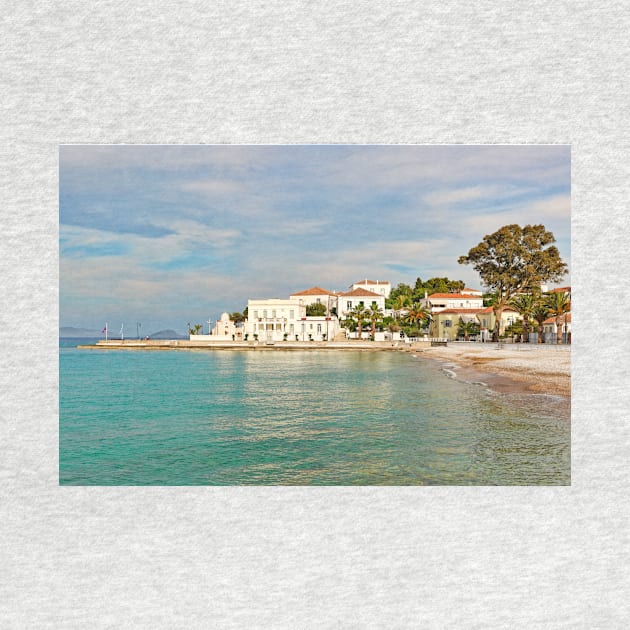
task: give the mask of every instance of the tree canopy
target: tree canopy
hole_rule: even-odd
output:
[[[400,283],[391,291],[386,303],[386,308],[400,309],[396,305],[401,303],[397,300],[402,297],[406,298],[409,304],[416,302],[424,298],[425,292],[429,295],[436,293],[451,293],[458,292],[465,288],[465,283],[460,280],[452,280],[447,277],[436,277],[423,281],[419,276],[416,280],[414,287],[404,283]]]
[[[459,264],[470,264],[479,274],[484,285],[496,294],[496,302],[493,306],[497,320],[493,337],[498,339],[498,333],[500,316],[512,297],[519,293],[530,292],[535,293],[539,292],[541,283],[560,280],[567,272],[567,265],[563,262],[555,245],[555,236],[541,224],[522,227],[516,224],[504,226],[492,234],[488,235],[465,256],[460,256],[458,260]]]
[[[306,306],[306,316],[322,316],[326,315],[327,308],[325,304],[321,303],[314,303]]]

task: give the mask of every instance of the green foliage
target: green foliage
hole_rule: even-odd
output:
[[[522,320],[517,320],[508,326],[507,326],[505,330],[505,337],[520,336],[524,334],[524,326]]]
[[[373,339],[376,328],[377,323],[381,321],[383,317],[383,312],[376,304],[372,304],[365,312],[366,319],[371,322],[371,334]]]
[[[465,340],[468,340],[471,335],[478,335],[480,331],[480,323],[473,321],[465,321],[460,316],[458,324],[458,336],[463,336]]]
[[[357,328],[357,323],[354,319],[350,318],[347,319],[343,321],[343,326],[351,332],[355,332]]]
[[[200,334],[203,328],[202,324],[196,324],[192,327],[189,322],[187,325],[188,327],[188,331],[189,335],[196,335]]]
[[[447,277],[443,277],[439,278],[435,277],[425,281],[418,277],[413,288],[407,284],[401,283],[396,286],[391,292],[389,297],[386,301],[386,308],[390,309],[399,310],[403,308],[402,304],[409,305],[424,298],[425,291],[429,295],[436,293],[443,293],[458,292],[465,288],[465,283],[460,280],[452,280]],[[403,303],[397,300],[402,297]]]
[[[404,321],[416,327],[420,327],[424,328],[428,327],[432,319],[430,310],[424,307],[419,303],[415,303],[410,306],[404,320]]]
[[[327,309],[325,304],[321,303],[314,303],[306,306],[306,316],[322,316],[326,315],[326,311]]]
[[[538,297],[536,301],[535,305],[532,311],[532,318],[537,324],[538,343],[542,343],[543,329],[543,323],[549,316],[549,311],[548,307],[544,302],[543,298]]]
[[[229,315],[230,320],[237,324],[242,322],[245,321],[246,317],[242,313],[238,312],[234,312],[230,314]]]

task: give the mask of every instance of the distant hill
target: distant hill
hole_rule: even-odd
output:
[[[149,335],[150,339],[188,339],[188,335],[182,335],[171,329],[166,329],[153,333]]]
[[[86,329],[82,328],[70,327],[59,327],[59,338],[80,338],[99,337],[101,336],[101,332],[97,330]]]

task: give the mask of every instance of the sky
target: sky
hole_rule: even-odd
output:
[[[60,325],[100,330],[106,324],[116,333],[122,324],[133,337],[138,327],[144,335],[167,328],[186,333],[187,325],[217,320],[223,312],[243,311],[249,298],[281,298],[316,285],[329,290],[346,290],[353,283],[365,278],[413,285],[417,278],[446,277],[464,281],[467,287],[482,288],[480,277],[472,268],[456,261],[489,234],[508,224],[543,224],[554,233],[562,259],[570,266],[570,147],[566,145],[188,145],[65,145],[60,147]],[[570,272],[559,285],[570,285]]]

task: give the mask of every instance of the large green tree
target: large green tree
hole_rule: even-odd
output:
[[[555,243],[555,236],[542,225],[527,225],[522,227],[517,224],[509,224],[488,235],[465,256],[460,256],[458,260],[459,264],[470,264],[479,274],[483,284],[496,294],[496,302],[493,306],[495,321],[493,340],[498,340],[502,312],[516,294],[536,291],[542,282],[559,281],[566,273],[568,268],[561,258]]]

